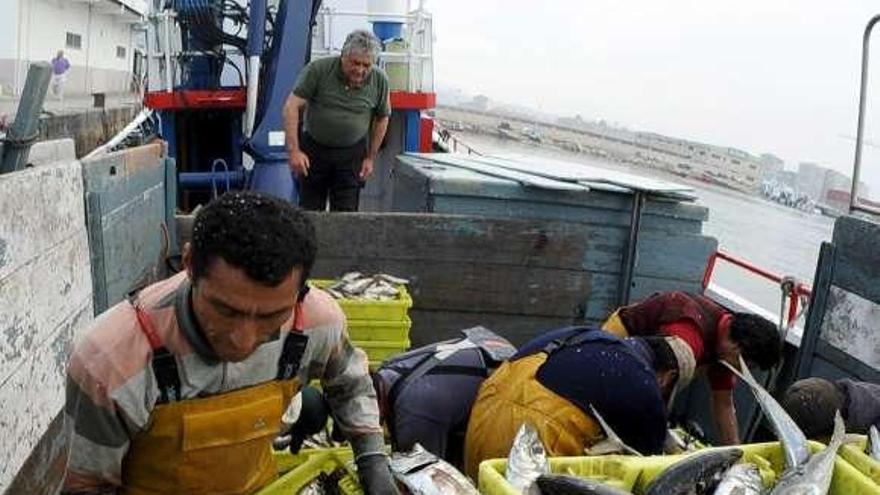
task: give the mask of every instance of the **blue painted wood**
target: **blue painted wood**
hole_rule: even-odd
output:
[[[629,211],[624,209],[616,210],[600,208],[586,208],[582,206],[544,202],[525,201],[521,200],[487,196],[438,196],[432,195],[426,205],[431,212],[449,214],[476,215],[495,218],[525,218],[539,220],[561,220],[594,224],[615,226],[621,228],[628,228],[631,217]],[[702,229],[702,222],[688,219],[654,214],[646,212],[643,217],[642,224],[643,232],[655,230],[677,233],[699,234]]]
[[[128,293],[148,282],[157,279],[164,237],[162,227],[175,210],[168,211],[167,205],[176,203],[175,195],[165,185],[174,175],[174,166],[169,167],[162,145],[155,144],[111,154],[83,162],[84,183],[89,206],[90,249],[93,262],[93,279],[95,287],[95,308],[97,314],[123,299]]]
[[[168,247],[170,255],[179,254],[179,245],[175,219],[175,215],[177,210],[177,177],[176,160],[173,158],[166,158],[165,163],[165,178],[164,182],[165,196],[165,224],[168,234]]]
[[[86,225],[88,232],[88,236],[93,287],[93,307],[95,316],[101,313],[109,307],[106,279],[106,272],[104,260],[104,246],[102,222],[102,212],[100,195],[94,192],[86,192]]]
[[[436,196],[474,196],[513,200],[518,199],[533,202],[544,202],[552,204],[578,205],[625,211],[629,211],[632,203],[630,194],[621,194],[599,191],[590,191],[580,192],[543,190],[534,188],[524,188],[516,181],[487,176],[476,172],[453,167],[448,167],[413,156],[400,156],[395,171],[395,175],[415,178],[419,182],[428,182],[430,186],[430,194]],[[676,218],[704,221],[708,218],[708,210],[704,207],[692,204],[673,201],[651,199],[646,206],[646,214],[668,216]]]

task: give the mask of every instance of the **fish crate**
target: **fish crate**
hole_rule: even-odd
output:
[[[772,487],[778,481],[784,470],[784,457],[782,448],[779,442],[740,445],[736,447],[744,451],[744,455],[741,461],[755,463],[760,470],[765,487]],[[850,464],[838,455],[835,459],[832,481],[828,495],[880,495],[880,487]],[[654,456],[639,458],[637,463],[641,468],[641,472],[635,485],[633,492],[638,494],[643,493],[649,484],[666,469],[676,462],[686,457],[687,454],[664,456]],[[813,453],[823,450],[825,446],[817,442],[810,441],[810,448]]]
[[[278,474],[282,475],[302,465],[315,456],[331,453],[335,455],[340,459],[347,461],[351,461],[354,457],[351,446],[343,446],[341,447],[315,448],[307,448],[301,449],[298,453],[292,454],[288,449],[278,450],[273,450],[273,457],[277,467]]]
[[[581,457],[561,457],[548,459],[552,473],[596,480],[626,491],[632,491],[641,471],[637,457],[616,455]],[[488,495],[522,495],[505,478],[507,463],[507,459],[496,459],[482,462],[479,468],[478,482],[480,494]]]
[[[391,322],[400,322],[408,320],[408,312],[414,303],[405,285],[398,285],[397,288],[400,292],[398,299],[386,301],[373,301],[353,299],[336,299],[349,321],[369,320]],[[310,280],[309,284],[313,287],[324,289],[336,282],[335,280]]]
[[[332,451],[326,451],[319,454],[311,455],[304,463],[284,474],[277,480],[257,492],[257,495],[286,495],[298,493],[309,484],[316,480],[323,474],[329,474],[342,470],[344,474],[336,483],[339,492],[345,495],[363,495],[364,492],[358,481],[357,476],[351,464],[351,459]]]
[[[616,455],[589,457],[564,457],[548,459],[552,473],[596,480],[638,495],[644,494],[650,483],[669,467],[690,454],[639,457]],[[880,486],[838,455],[835,460],[833,476],[828,495],[880,495]],[[757,464],[766,488],[774,485],[782,474],[784,463],[782,448],[778,442],[737,446],[744,451],[743,461]],[[488,495],[513,495],[519,493],[505,480],[506,459],[484,461],[479,468],[479,491]],[[817,452],[825,448],[822,444],[810,442],[811,451]],[[710,448],[700,451],[714,450]]]
[[[389,341],[372,341],[368,340],[362,341],[352,339],[352,343],[355,347],[360,348],[365,351],[371,364],[375,362],[382,362],[389,358],[408,350],[410,346],[409,339]]]
[[[347,327],[350,339],[357,342],[370,341],[404,341],[408,340],[412,322],[408,316],[404,316],[403,320],[390,321],[374,320],[348,320]]]
[[[839,452],[839,456],[853,466],[861,473],[869,478],[880,487],[880,463],[872,458],[865,452],[867,441],[867,437],[859,435],[862,439],[854,443],[842,446]]]

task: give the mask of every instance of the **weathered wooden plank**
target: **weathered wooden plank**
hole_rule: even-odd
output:
[[[478,217],[410,214],[356,214],[326,214],[315,216],[319,240],[319,258],[336,258],[355,257],[361,259],[409,260],[414,261],[476,262],[507,265],[570,269],[578,268],[590,261],[586,253],[593,247],[609,253],[617,250],[613,243],[622,243],[622,235],[611,229],[594,228],[570,222],[551,222],[516,220],[492,220]]]
[[[718,244],[716,239],[708,236],[681,234],[675,235],[665,235],[652,232],[644,232],[639,238],[638,254],[635,267],[636,276],[666,279],[697,281],[702,279],[710,255],[717,250]]]
[[[0,486],[6,486],[11,481],[64,403],[64,381],[68,353],[74,338],[88,323],[92,317],[90,299],[80,301],[80,309],[30,352],[26,362],[0,386],[0,428],[4,433],[4,447],[0,452]]]
[[[92,292],[91,279],[89,272],[88,247],[84,233],[77,237],[44,250],[32,261],[24,265],[0,281],[0,354],[0,384],[17,370],[21,368],[30,356],[37,351],[38,346],[49,337],[51,332],[70,318],[87,299],[91,303]]]
[[[162,185],[157,185],[143,193],[143,195],[120,207],[112,214],[103,216],[104,265],[108,305],[112,305],[120,301],[132,290],[158,278],[162,251],[165,196]]]
[[[86,192],[99,192],[102,197],[102,207],[105,214],[111,212],[127,203],[139,194],[157,184],[165,184],[165,168],[164,145],[157,143],[109,154],[96,159],[83,161],[83,172]]]
[[[810,301],[809,308],[800,347],[796,356],[796,370],[794,378],[796,379],[809,377],[817,346],[821,333],[821,329],[827,305],[829,290],[833,281],[837,252],[836,246],[832,243],[824,242],[821,247]]]
[[[550,330],[576,324],[576,319],[560,317],[548,317],[517,314],[481,313],[429,310],[411,309],[410,316],[413,321],[410,337],[413,348],[444,340],[460,337],[460,330],[479,325],[489,328],[506,338],[516,345],[521,345],[538,335]]]
[[[71,162],[28,169],[0,176],[0,263],[0,280],[30,261],[48,248],[67,241],[82,232],[84,215],[82,175],[79,164]]]
[[[586,307],[585,318],[589,321],[602,321],[618,307],[617,300],[617,286],[619,278],[618,274],[598,273],[590,273],[591,289],[590,293],[586,295],[585,303]],[[701,294],[702,290],[701,280],[683,280],[637,276],[633,280],[631,291],[631,301],[635,302],[648,297],[657,292],[676,291],[682,291]]]
[[[444,196],[432,196],[429,206],[433,213],[480,216],[492,218],[508,218],[542,220],[569,221],[611,226],[621,228],[629,228],[632,214],[627,210],[620,210],[585,208],[575,205],[560,204],[499,198],[471,196]],[[673,233],[699,234],[702,229],[702,223],[687,219],[647,214],[643,216],[642,225],[643,231],[657,230]]]

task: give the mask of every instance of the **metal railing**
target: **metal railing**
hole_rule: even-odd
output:
[[[345,36],[354,29],[370,29],[370,21],[378,19],[398,21],[403,24],[402,37],[404,49],[400,51],[383,50],[379,56],[379,66],[388,72],[400,68],[406,69],[406,82],[404,87],[392,87],[392,91],[396,90],[417,93],[433,93],[433,22],[431,14],[421,7],[407,14],[382,14],[339,10],[326,6],[321,8],[316,19],[317,23],[313,34],[312,57],[320,57],[340,54]]]
[[[788,302],[787,311],[784,318],[782,308],[780,314],[780,329],[789,330],[795,326],[802,309],[806,309],[806,305],[811,295],[811,288],[807,285],[799,282],[792,277],[779,275],[759,267],[742,259],[720,251],[716,251],[710,257],[707,263],[702,282],[703,290],[709,287],[718,259],[729,263],[759,277],[779,285],[782,294],[782,298]]]
[[[435,118],[434,125],[434,130],[439,143],[447,148],[446,151],[454,153],[458,153],[462,149],[469,155],[475,155],[480,156],[484,155],[475,148],[461,140],[451,131],[441,124],[438,123]]]

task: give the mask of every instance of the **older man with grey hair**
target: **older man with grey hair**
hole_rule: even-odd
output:
[[[385,135],[390,114],[388,77],[382,70],[374,66],[380,50],[379,40],[369,31],[358,30],[348,34],[341,55],[314,60],[304,67],[284,109],[286,140],[290,168],[300,181],[300,206],[306,209],[324,211],[329,200],[330,211],[357,211],[360,190],[373,170],[373,164]],[[305,110],[305,123],[302,136],[299,131],[300,115]]]

